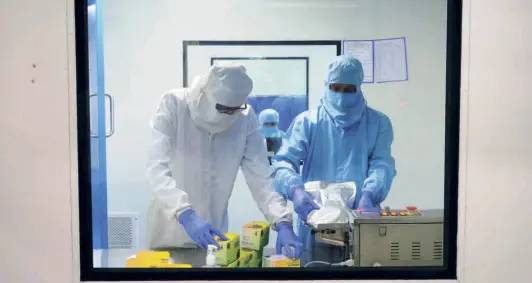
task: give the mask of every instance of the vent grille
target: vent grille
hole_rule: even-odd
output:
[[[132,249],[136,248],[136,238],[137,222],[138,218],[134,216],[126,215],[114,215],[110,214],[108,220],[108,241],[109,249]]]
[[[396,261],[400,259],[400,247],[399,242],[391,242],[390,245],[390,260],[395,261]]]
[[[433,259],[436,260],[442,260],[443,258],[443,242],[439,241],[435,241],[437,242],[433,242]]]
[[[411,245],[411,260],[418,261],[416,260],[421,260],[421,243],[419,242],[412,242]]]

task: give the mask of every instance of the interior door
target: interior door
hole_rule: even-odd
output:
[[[89,54],[89,73],[90,89],[89,94],[91,122],[90,121],[91,135],[91,173],[92,207],[93,249],[108,249],[107,204],[107,180],[106,157],[106,139],[113,134],[112,117],[113,104],[112,97],[105,93],[104,74],[103,39],[102,32],[102,20],[100,0],[89,1],[88,14]]]

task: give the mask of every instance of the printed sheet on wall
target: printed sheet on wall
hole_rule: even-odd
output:
[[[356,58],[362,63],[364,72],[364,83],[380,83],[404,81],[408,81],[408,71],[406,43],[406,37],[399,38],[380,39],[370,40],[346,40],[342,42],[342,53]]]

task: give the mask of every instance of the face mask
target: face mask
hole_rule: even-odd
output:
[[[192,118],[199,126],[207,131],[212,134],[216,134],[227,130],[231,127],[240,115],[239,111],[231,115],[220,113],[215,107],[216,103],[209,94],[205,93],[200,96],[200,98],[191,106],[191,114]]]
[[[276,134],[277,130],[277,128],[275,127],[268,126],[264,126],[261,128],[263,136],[267,138],[272,137]]]
[[[359,100],[358,98],[360,93],[341,93],[330,90],[326,98],[327,99],[329,100],[331,104],[335,106],[338,110],[342,110],[344,111],[348,109],[356,107]]]
[[[335,124],[339,127],[345,128],[351,126],[361,118],[365,111],[366,106],[366,102],[361,92],[353,93],[339,93],[327,89],[326,92],[325,98],[322,99],[322,105],[324,106],[325,110],[333,120]]]

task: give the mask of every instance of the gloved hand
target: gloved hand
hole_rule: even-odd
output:
[[[283,254],[283,248],[286,256],[290,258],[300,258],[303,251],[303,245],[297,238],[293,230],[292,224],[287,222],[281,222],[276,225],[278,235],[276,245],[276,254]]]
[[[309,214],[312,210],[316,210],[320,208],[314,201],[313,195],[304,190],[302,186],[296,185],[291,187],[288,197],[293,203],[295,212],[298,214],[302,221],[306,222]]]
[[[193,209],[189,209],[180,214],[178,219],[180,223],[184,228],[189,237],[194,241],[196,245],[203,249],[207,249],[208,245],[213,245],[219,248],[219,244],[215,241],[214,236],[218,236],[223,240],[227,240],[223,233],[205,221],[199,216],[196,213]]]
[[[369,210],[374,209],[373,196],[374,195],[370,192],[363,192],[359,202],[358,207],[360,209]]]

